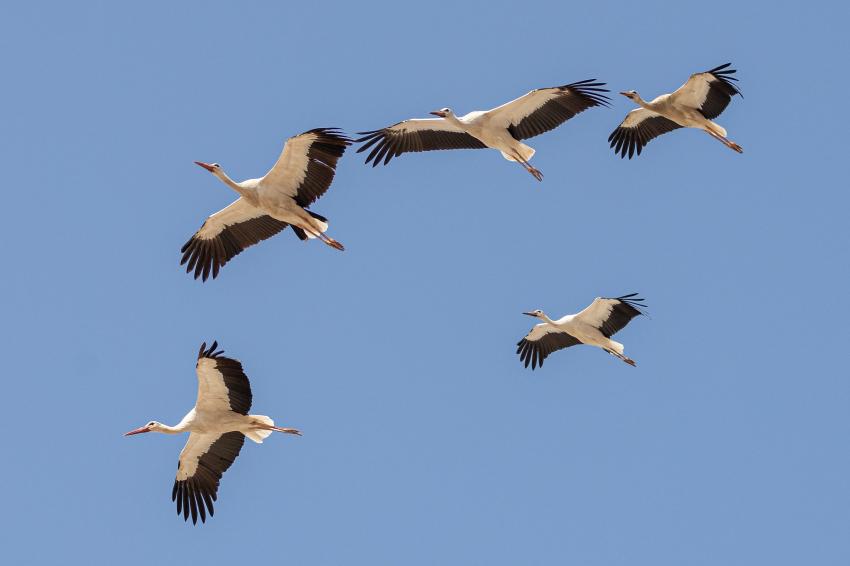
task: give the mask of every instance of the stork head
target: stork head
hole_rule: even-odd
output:
[[[523,314],[537,318],[543,318],[545,315],[543,311],[539,309],[534,310],[526,312],[523,312]]]
[[[216,163],[209,164],[203,162],[195,161],[195,164],[215,174],[217,172],[221,170],[220,164]]]
[[[156,421],[151,421],[143,426],[125,433],[124,436],[128,436],[133,435],[150,432],[152,431],[157,432],[162,430],[163,425]]]
[[[620,94],[636,102],[639,98],[637,91],[633,90],[628,90],[630,91],[626,91],[620,92]]]
[[[446,107],[439,110],[434,111],[430,112],[430,114],[443,118],[449,117],[454,115],[453,111],[450,108]]]

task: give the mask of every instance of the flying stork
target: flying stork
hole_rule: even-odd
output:
[[[687,82],[673,93],[659,96],[650,102],[644,101],[634,89],[619,93],[643,107],[629,112],[624,120],[609,136],[610,147],[623,158],[627,153],[630,160],[636,152],[639,156],[643,147],[656,137],[682,127],[701,129],[736,152],[743,153],[741,146],[727,138],[727,132],[723,127],[712,121],[724,111],[734,95],[742,95],[732,81],[738,81],[733,75],[737,70],[727,68],[732,64],[727,63],[711,70],[691,75]]]
[[[238,199],[220,211],[208,217],[202,226],[182,248],[181,265],[187,264],[187,273],[194,271],[194,278],[202,277],[205,282],[211,272],[214,279],[220,268],[246,248],[273,236],[290,225],[300,240],[318,238],[335,249],[344,250],[342,244],[324,234],[328,227],[328,219],[306,208],[327,191],[334,177],[336,165],[351,140],[335,128],[317,128],[288,139],[278,160],[263,178],[234,182],[217,163],[194,162],[207,170],[240,195]]]
[[[624,355],[624,345],[610,338],[627,325],[631,319],[645,313],[640,309],[645,308],[642,298],[637,298],[637,292],[615,298],[606,298],[598,297],[587,307],[579,313],[567,315],[557,320],[551,320],[541,309],[522,313],[544,321],[534,326],[528,334],[517,343],[517,352],[527,368],[530,362],[533,371],[538,365],[542,367],[544,361],[548,355],[555,351],[580,344],[586,344],[598,347],[632,366],[637,365],[634,361]]]
[[[605,83],[591,79],[560,86],[536,89],[512,101],[487,111],[474,111],[459,117],[449,107],[430,112],[438,118],[424,119],[409,119],[379,130],[358,133],[364,136],[354,141],[364,144],[356,151],[361,152],[373,147],[365,162],[375,166],[383,160],[385,166],[391,159],[404,153],[436,150],[492,148],[500,151],[505,159],[517,162],[539,181],[543,178],[542,173],[528,163],[536,151],[521,141],[554,129],[579,113],[594,106],[607,105],[608,96],[603,95]]]
[[[239,361],[221,355],[223,351],[217,351],[218,345],[215,341],[208,347],[202,343],[197,360],[198,394],[195,407],[174,427],[154,421],[126,433],[125,436],[151,432],[174,434],[190,431],[189,438],[179,457],[177,474],[172,491],[172,501],[176,501],[178,517],[182,512],[185,521],[191,516],[195,525],[199,515],[203,524],[208,513],[212,518],[221,475],[233,464],[242,447],[246,437],[259,444],[274,431],[301,436],[297,429],[277,427],[269,416],[248,414],[252,401],[250,384]]]

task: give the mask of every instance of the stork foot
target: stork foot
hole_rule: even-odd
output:
[[[302,434],[298,429],[290,428],[272,427],[272,429],[279,432],[302,436]]]
[[[328,245],[331,247],[340,251],[344,251],[344,246],[339,242],[331,238],[327,237],[323,241]]]
[[[741,146],[734,142],[729,141],[727,145],[728,145],[728,147],[739,153],[743,153],[743,150]]]
[[[636,362],[630,358],[626,357],[622,357],[624,358],[621,358],[624,362],[633,367],[636,367]]]
[[[541,171],[529,165],[527,171],[533,176],[537,179],[537,180],[542,182],[543,178],[543,175]]]

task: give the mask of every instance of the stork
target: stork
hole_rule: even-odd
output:
[[[632,366],[637,365],[633,360],[625,356],[623,344],[612,340],[612,336],[623,328],[635,317],[645,313],[640,309],[645,308],[642,298],[637,297],[637,292],[615,298],[606,298],[598,297],[587,307],[579,313],[567,315],[557,320],[551,320],[541,309],[522,313],[544,321],[534,326],[528,334],[517,343],[517,353],[527,369],[530,363],[533,371],[538,365],[542,367],[544,361],[552,352],[580,344],[585,344],[598,347]]]
[[[211,272],[214,279],[220,268],[246,248],[273,236],[290,225],[300,240],[317,238],[337,250],[344,250],[343,245],[325,234],[328,227],[328,219],[306,208],[328,190],[334,177],[336,165],[351,140],[335,128],[317,128],[288,139],[278,160],[263,178],[234,182],[217,163],[194,162],[207,170],[240,195],[238,199],[223,209],[207,218],[202,226],[181,249],[182,254],[181,265],[187,264],[186,271],[206,281]]]
[[[688,127],[702,130],[738,153],[743,153],[741,146],[727,138],[727,132],[723,127],[712,121],[724,111],[734,95],[742,95],[732,81],[738,81],[733,75],[737,70],[727,68],[732,64],[727,63],[711,70],[691,75],[687,82],[671,94],[661,95],[649,102],[644,101],[636,91],[632,90],[619,93],[638,104],[641,108],[630,111],[624,120],[609,136],[610,147],[623,158],[627,153],[630,160],[636,151],[639,156],[643,147],[656,137],[679,128]]]
[[[176,501],[178,516],[182,513],[186,522],[191,514],[193,524],[197,523],[198,515],[204,523],[208,512],[211,518],[214,513],[213,502],[217,500],[217,493],[221,476],[233,463],[242,448],[245,436],[259,444],[274,431],[301,436],[297,429],[277,427],[269,416],[248,414],[252,401],[250,384],[239,361],[223,356],[215,340],[209,348],[203,343],[198,354],[196,369],[198,380],[198,394],[195,407],[174,427],[154,421],[126,433],[127,436],[150,432],[177,434],[188,431],[189,438],[179,457],[177,474],[172,491],[172,501]]]
[[[354,141],[364,144],[356,151],[361,153],[374,145],[365,162],[372,162],[373,167],[383,160],[384,165],[403,153],[435,150],[492,148],[499,150],[504,158],[518,163],[540,182],[543,177],[542,173],[528,163],[536,151],[521,141],[552,130],[586,109],[607,104],[608,97],[601,93],[608,92],[604,83],[591,79],[560,86],[536,89],[512,101],[487,111],[474,111],[459,117],[449,107],[430,112],[438,118],[426,119],[409,119],[379,130],[358,133],[364,136]]]

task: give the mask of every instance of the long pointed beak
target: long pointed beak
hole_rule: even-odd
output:
[[[194,163],[209,171],[209,172],[213,172],[214,168],[209,164],[203,162],[195,161]]]
[[[434,115],[445,119],[446,115],[447,114],[441,111],[433,111],[429,113],[432,115]]]
[[[130,431],[124,434],[124,436],[128,436],[133,435],[150,432],[151,429],[145,426],[138,428]]]
[[[522,314],[534,317],[538,316],[535,313],[531,312],[523,312]]]
[[[629,97],[629,93],[627,92],[620,92],[618,93],[624,96]]]

